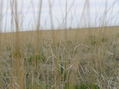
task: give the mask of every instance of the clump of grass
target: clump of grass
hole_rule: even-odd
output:
[[[80,85],[76,85],[75,88],[76,89],[100,89],[100,87],[99,86],[95,84],[85,83],[81,83]]]
[[[101,36],[98,36],[98,35],[89,35],[89,37],[87,38],[87,42],[89,42],[90,45],[92,45],[92,46],[100,46],[100,45],[105,43],[108,42],[108,38],[106,36],[103,36],[101,35]],[[102,37],[101,36],[102,36]]]

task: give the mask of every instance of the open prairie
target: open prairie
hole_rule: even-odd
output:
[[[100,28],[89,28],[75,29],[59,30],[31,31],[25,32],[5,33],[1,33],[0,36],[0,89],[118,89],[119,87],[119,32],[119,27],[104,27]]]
[[[119,4],[118,0],[0,0],[0,89],[119,89]]]

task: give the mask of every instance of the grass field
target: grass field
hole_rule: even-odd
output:
[[[119,32],[119,27],[103,27],[101,28],[88,28],[78,29],[56,30],[42,31],[36,32],[38,31],[11,33],[1,33],[0,36],[0,89],[118,89],[119,87]],[[39,35],[36,34],[39,33]]]

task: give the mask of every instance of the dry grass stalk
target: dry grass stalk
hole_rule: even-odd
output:
[[[10,1],[12,2],[11,9],[12,11],[13,25],[14,26],[16,31],[15,34],[15,38],[14,42],[15,40],[14,46],[15,50],[14,48],[13,57],[13,62],[12,60],[13,64],[12,62],[13,72],[13,76],[12,74],[13,78],[12,85],[12,89],[24,89],[25,87],[24,82],[25,78],[24,73],[24,60],[21,53],[21,49],[19,48],[21,48],[21,44],[20,39],[21,41],[19,31],[20,31],[20,27],[19,16],[18,11],[19,13],[18,8],[18,2],[19,1],[15,0]]]

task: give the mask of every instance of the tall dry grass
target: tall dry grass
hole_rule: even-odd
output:
[[[14,37],[13,44],[14,42],[14,47],[12,55],[12,66],[11,64],[12,68],[12,76],[11,85],[11,89],[24,89],[25,87],[25,83],[24,85],[25,81],[24,82],[25,78],[24,73],[25,75],[24,66],[24,59],[22,54],[21,47],[22,46],[19,32],[20,32],[21,28],[20,25],[21,27],[20,21],[20,17],[19,19],[20,15],[18,13],[18,1],[16,0],[11,0],[11,9],[12,15],[11,13],[12,19],[12,25],[14,30],[15,28],[15,34],[13,34],[15,38]]]
[[[3,12],[3,1],[0,1],[0,9],[1,7],[0,12],[0,32],[2,32],[2,24]],[[0,38],[0,56],[1,54],[1,44],[2,40]],[[1,34],[0,37],[1,38],[2,38]]]

